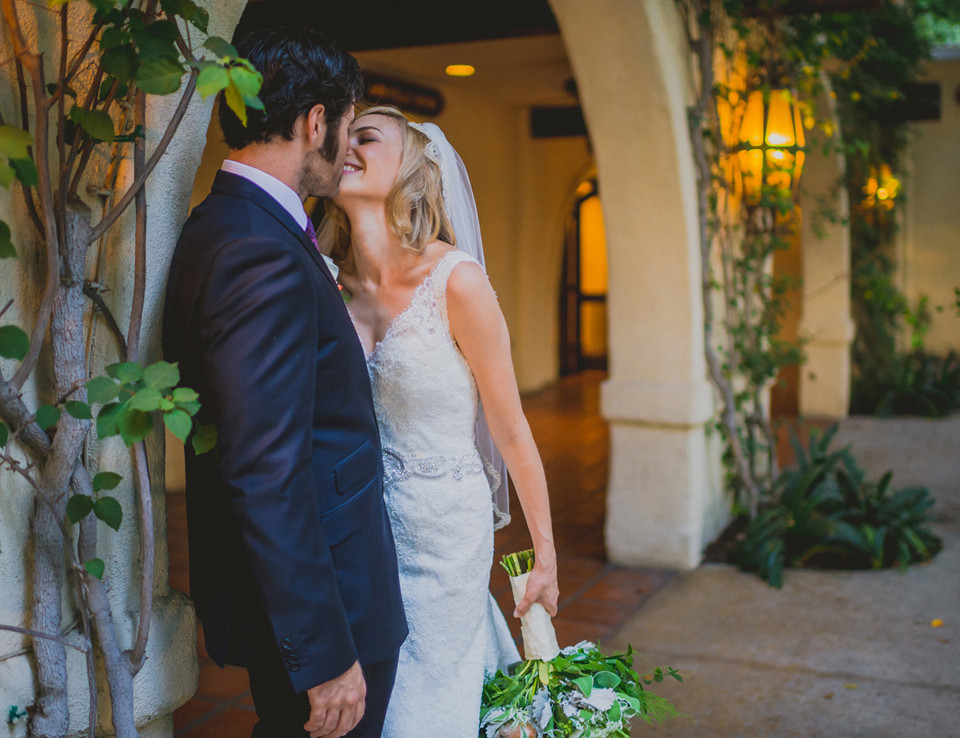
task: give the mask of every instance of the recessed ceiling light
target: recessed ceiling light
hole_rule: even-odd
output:
[[[466,77],[471,76],[475,73],[475,69],[473,66],[465,64],[454,64],[446,67],[446,74],[450,76],[461,77]]]

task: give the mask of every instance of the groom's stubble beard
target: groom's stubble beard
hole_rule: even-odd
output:
[[[340,144],[340,121],[334,126],[328,125],[325,133],[323,142],[319,150],[311,152],[305,157],[303,168],[301,172],[301,191],[307,192],[310,196],[321,197],[331,197],[337,194],[342,176],[346,150]]]

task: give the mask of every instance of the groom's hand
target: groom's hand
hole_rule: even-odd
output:
[[[360,663],[356,662],[348,671],[336,678],[307,691],[311,709],[310,717],[304,728],[312,738],[340,738],[352,730],[360,721],[363,716],[365,708],[366,685]]]

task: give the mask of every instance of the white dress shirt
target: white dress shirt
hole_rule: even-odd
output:
[[[308,218],[298,194],[286,184],[269,174],[259,169],[233,160],[228,159],[223,162],[221,169],[227,172],[244,178],[261,188],[284,208],[291,216],[302,230],[306,230]],[[339,270],[335,263],[328,256],[320,254],[335,280]]]

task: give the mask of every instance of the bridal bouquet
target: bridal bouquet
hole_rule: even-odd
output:
[[[592,643],[586,641],[563,649],[559,648],[550,616],[541,605],[535,603],[520,621],[526,660],[486,678],[482,696],[480,729],[489,738],[604,738],[610,736],[630,738],[630,718],[638,717],[650,723],[681,715],[668,701],[645,690],[644,685],[662,682],[666,676],[683,682],[682,676],[670,667],[665,674],[659,667],[644,678],[632,670],[632,648],[622,654],[606,656]],[[534,560],[533,550],[506,555],[501,563],[509,574],[515,601],[520,603]]]

